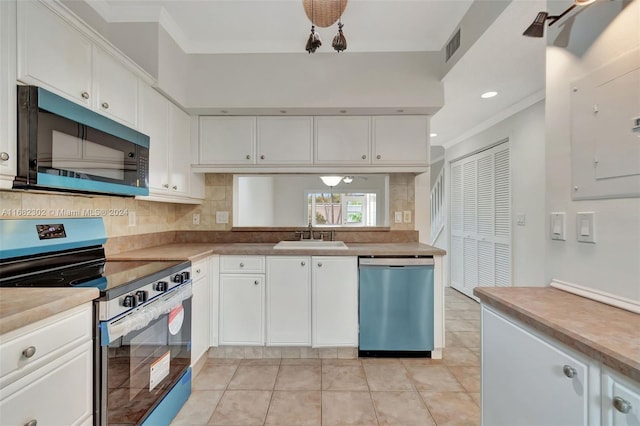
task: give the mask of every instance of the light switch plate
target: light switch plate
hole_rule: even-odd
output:
[[[136,213],[137,212],[129,210],[131,211],[128,211],[128,226],[131,227],[135,227],[136,225]]]
[[[518,213],[516,216],[516,221],[517,225],[521,226],[525,226],[526,222],[526,215],[523,213]]]
[[[227,211],[217,211],[216,214],[216,223],[219,224],[225,224],[229,223],[229,212]]]
[[[550,239],[555,240],[566,241],[566,214],[563,212],[552,212],[550,219]]]
[[[402,223],[403,219],[403,215],[402,212],[398,211],[397,210],[394,214],[394,219],[395,223]]]
[[[404,223],[411,223],[411,211],[404,211],[403,215]]]
[[[577,226],[576,231],[577,241],[581,242],[594,243],[596,242],[595,229],[595,212],[578,212],[576,215],[576,222]]]

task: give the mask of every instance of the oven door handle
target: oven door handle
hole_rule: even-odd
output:
[[[184,285],[168,294],[160,297],[160,298],[140,307],[121,317],[108,321],[100,322],[101,346],[106,346],[115,340],[130,333],[144,328],[150,323],[161,316],[169,313],[184,301],[192,297],[192,286],[191,283]]]

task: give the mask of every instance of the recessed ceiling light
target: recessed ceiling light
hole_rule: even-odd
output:
[[[430,133],[430,137],[436,137],[439,135],[436,133]]]
[[[402,109],[397,109],[396,112],[398,113],[402,113],[405,111]]]
[[[225,110],[221,110],[220,112],[224,114],[226,114],[230,111]]]
[[[280,110],[280,113],[285,114],[288,112],[285,110]]]
[[[345,114],[343,113],[347,113],[347,110],[340,110],[339,112]]]
[[[486,99],[494,97],[499,93],[495,91],[489,91],[484,93],[481,96],[481,98]]]

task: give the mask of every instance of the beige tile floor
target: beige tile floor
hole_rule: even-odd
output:
[[[476,425],[480,423],[480,377],[479,358],[480,336],[479,304],[452,289],[447,289],[445,294],[446,346],[442,360],[420,359],[358,359],[354,360],[334,359],[208,359],[200,374],[194,379],[192,395],[171,425],[289,425],[294,426],[321,425]]]

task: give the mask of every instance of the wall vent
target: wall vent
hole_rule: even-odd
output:
[[[458,49],[460,46],[460,29],[458,29],[451,39],[449,41],[446,46],[446,57],[445,62],[447,62],[453,55]]]

